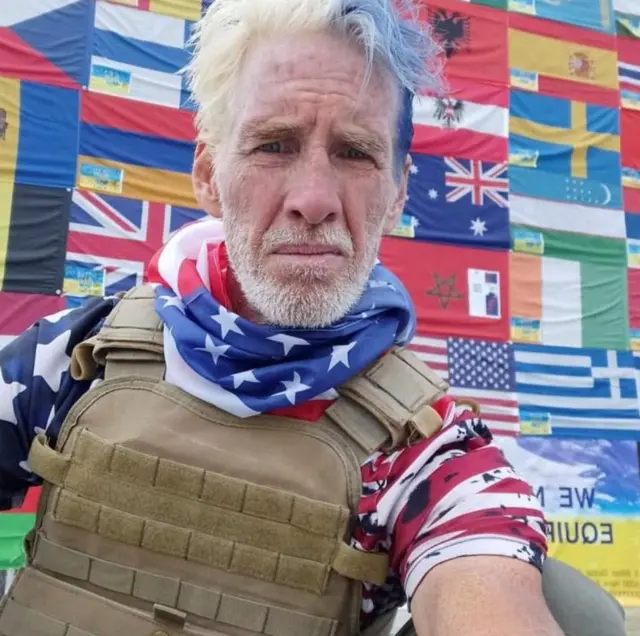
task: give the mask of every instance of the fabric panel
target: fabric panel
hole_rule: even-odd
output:
[[[19,3],[7,3],[0,18],[0,74],[41,83],[78,89],[87,82],[87,51],[94,4],[93,0],[26,0]]]
[[[15,183],[11,205],[11,221],[9,227],[3,278],[0,282],[0,289],[9,292],[40,293],[56,295],[62,287],[68,217],[71,194],[68,190],[26,185]]]

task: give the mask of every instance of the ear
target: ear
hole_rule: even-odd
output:
[[[203,143],[198,142],[196,146],[192,171],[192,183],[195,196],[201,208],[211,216],[221,218],[221,211],[218,192],[214,177],[215,169],[211,152]]]
[[[407,191],[408,179],[412,162],[411,156],[407,155],[398,185],[398,189],[396,198],[387,215],[383,228],[383,234],[389,234],[395,228],[404,208],[407,196]]]

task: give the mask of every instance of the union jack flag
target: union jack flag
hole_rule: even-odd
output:
[[[110,294],[126,290],[142,282],[146,266],[152,257],[173,232],[186,223],[199,219],[204,215],[200,210],[179,207],[161,203],[142,201],[77,189],[73,192],[67,248],[67,264],[72,263],[91,271],[105,272],[105,293]]]
[[[445,174],[445,184],[452,189],[447,192],[446,198],[448,202],[455,202],[470,194],[472,204],[480,206],[485,204],[485,196],[500,207],[508,208],[508,202],[504,195],[508,194],[507,163],[488,164],[478,160],[468,160],[452,158],[444,158],[448,169]]]

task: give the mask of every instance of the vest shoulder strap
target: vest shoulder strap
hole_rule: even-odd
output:
[[[363,458],[377,450],[389,450],[434,435],[442,425],[442,418],[430,405],[444,395],[448,388],[447,384],[412,352],[403,348],[395,347],[368,368],[337,388],[340,398],[326,411],[326,417],[355,444],[359,457]],[[76,346],[73,352],[71,369],[74,379],[94,379],[98,366],[105,366],[105,379],[125,375],[161,379],[164,374],[163,324],[154,307],[155,294],[152,285],[144,284],[127,292],[106,319],[102,328],[98,334]]]
[[[326,415],[355,442],[365,456],[377,450],[390,450],[434,435],[443,425],[443,419],[431,405],[445,394],[448,389],[447,383],[408,349],[395,347],[367,369],[349,380],[337,389],[341,397],[327,410]]]
[[[113,310],[107,317],[99,333],[76,346],[72,354],[71,367],[72,377],[77,380],[89,380],[95,378],[98,366],[105,366],[105,378],[114,377],[121,375],[134,375],[159,379],[164,375],[163,324],[155,309],[155,296],[153,287],[149,284],[143,284],[128,291],[119,301]]]

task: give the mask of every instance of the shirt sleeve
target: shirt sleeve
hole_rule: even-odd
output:
[[[0,509],[10,507],[11,500],[29,486],[38,484],[39,480],[31,471],[27,461],[31,442],[37,434],[43,431],[55,442],[60,426],[72,405],[90,386],[90,382],[77,382],[70,376],[70,355],[75,346],[95,333],[117,301],[115,298],[91,300],[80,308],[64,310],[44,318],[0,350]]]
[[[387,457],[379,456],[372,462],[378,466],[372,473],[383,486],[378,490],[375,502],[370,501],[368,506],[375,519],[374,527],[386,537],[391,569],[390,576],[397,576],[409,600],[427,573],[439,564],[459,557],[477,555],[496,555],[520,559],[541,570],[547,549],[544,515],[531,486],[518,476],[492,438],[486,426],[467,407],[454,407],[438,435]]]

